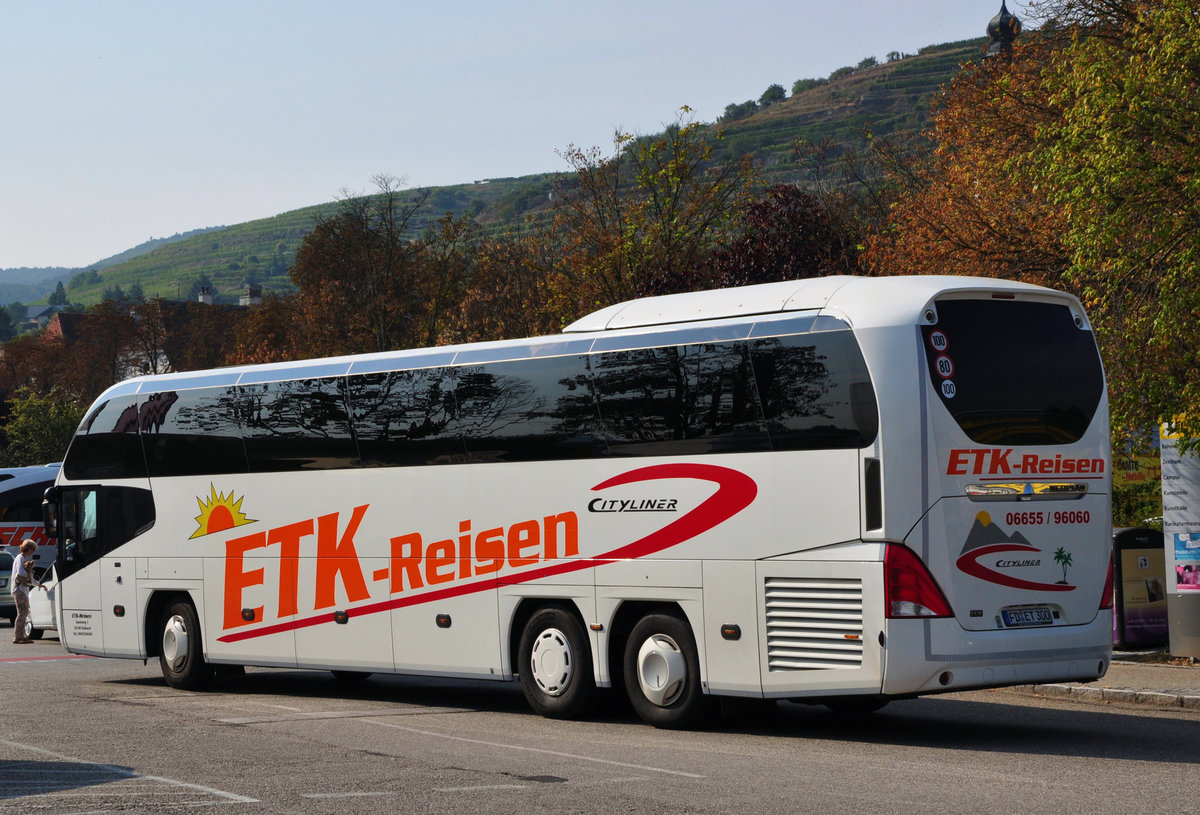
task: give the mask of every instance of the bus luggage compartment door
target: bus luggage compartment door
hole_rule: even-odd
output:
[[[882,684],[882,649],[879,638],[883,616],[882,564],[878,562],[805,561],[772,561],[757,563],[757,582],[759,590],[760,666],[765,697],[800,695],[808,692],[827,694],[864,694],[880,692]]]
[[[139,634],[139,624],[140,616],[137,604],[134,557],[129,556],[107,556],[101,559],[101,575],[100,598],[104,632],[104,651],[107,656],[134,657],[143,655]]]

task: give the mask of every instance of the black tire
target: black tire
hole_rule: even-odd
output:
[[[627,693],[635,711],[642,720],[658,728],[680,729],[692,726],[704,712],[707,703],[702,690],[698,652],[691,629],[686,621],[671,613],[655,613],[643,617],[634,627],[626,643],[623,674]]]
[[[25,629],[24,636],[29,639],[38,640],[42,639],[44,634],[44,630],[37,628],[32,625],[32,622],[27,619]]]
[[[597,697],[589,639],[581,623],[568,611],[555,607],[540,609],[524,626],[518,649],[518,671],[524,695],[534,711],[547,718],[568,719],[577,717],[591,709]]]
[[[349,670],[333,669],[330,674],[340,681],[361,681],[368,678],[373,674],[370,672]]]
[[[163,614],[160,625],[160,666],[167,683],[174,688],[189,690],[198,690],[208,686],[214,674],[213,666],[204,659],[199,621],[194,607],[187,601],[179,601],[170,605]]]

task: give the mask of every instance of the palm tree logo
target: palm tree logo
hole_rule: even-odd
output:
[[[1067,573],[1067,568],[1073,564],[1073,559],[1071,553],[1067,552],[1064,547],[1059,546],[1054,554],[1053,559],[1056,563],[1060,564],[1063,570],[1063,579],[1056,582],[1066,585],[1067,581],[1066,577]]]

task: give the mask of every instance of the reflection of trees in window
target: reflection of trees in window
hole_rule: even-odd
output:
[[[299,380],[241,386],[239,400],[240,422],[250,468],[253,472],[299,469],[323,469],[358,465],[358,452],[351,433],[346,407],[345,380],[341,378]]]
[[[752,349],[753,368],[773,446],[777,449],[820,449],[863,446],[875,435],[874,398],[865,364],[853,336],[847,331],[756,340]]]
[[[687,401],[691,379],[683,369],[691,360],[681,358],[675,347],[611,352],[594,356],[592,360],[595,385],[603,422],[613,446],[666,442],[684,438],[682,404]],[[627,455],[634,451],[620,450]]]
[[[158,393],[145,397],[140,407],[139,422],[142,442],[151,476],[198,475],[247,472],[247,467],[238,420],[237,396],[235,389],[228,387],[214,387]]]
[[[738,446],[744,449],[767,449],[767,439],[762,411],[747,348],[743,343],[697,345],[698,359],[697,385],[688,424],[688,436],[693,437],[735,436],[741,438]]]
[[[353,376],[349,382],[350,415],[358,440],[363,463],[367,466],[385,466],[449,462],[462,459],[464,449],[456,427],[450,427],[458,411],[455,403],[453,371],[440,369],[420,369]]]
[[[587,377],[587,360],[581,356],[565,356],[559,358],[496,363],[459,369],[457,395],[462,431],[471,461],[538,460],[591,457],[605,453],[604,441],[597,432],[597,416]]]
[[[768,441],[764,431],[751,369],[742,343],[723,343],[611,352],[592,359],[600,410],[615,453],[625,455],[675,455],[767,449]]]
[[[64,472],[69,479],[122,478],[146,477],[146,468],[137,431],[137,410],[136,397],[129,395],[106,400],[86,416],[73,438],[64,461]]]
[[[533,389],[529,381],[522,376],[501,373],[508,365],[479,365],[459,368],[455,395],[458,411],[456,418],[461,435],[470,441],[485,440],[491,437],[500,438],[513,435],[514,425],[524,425],[521,429],[526,434],[539,432],[534,428],[545,414],[545,399]]]

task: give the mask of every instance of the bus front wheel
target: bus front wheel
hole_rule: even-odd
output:
[[[188,690],[202,689],[208,685],[213,675],[213,667],[204,659],[198,618],[195,610],[190,602],[180,601],[170,605],[163,615],[160,628],[161,632],[160,664],[163,675],[169,685],[176,688]]]
[[[624,680],[628,695],[637,714],[646,722],[660,728],[685,728],[694,724],[703,712],[705,701],[701,686],[698,652],[692,632],[686,621],[672,613],[653,613],[642,618],[634,627],[626,644],[624,660]]]
[[[540,610],[532,616],[523,629],[518,651],[518,672],[525,697],[534,711],[548,718],[569,719],[581,715],[590,707],[596,696],[589,642],[582,625],[572,614],[562,608],[553,607]]]

